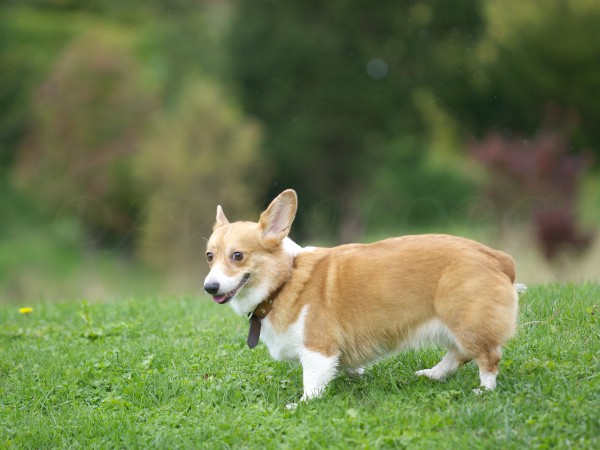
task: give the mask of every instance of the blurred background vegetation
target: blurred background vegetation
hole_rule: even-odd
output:
[[[374,4],[355,0],[280,2],[261,0],[142,0],[89,2],[80,0],[3,0],[0,9],[0,301],[21,301],[62,297],[100,298],[144,292],[200,292],[205,271],[204,240],[210,233],[216,204],[222,204],[230,219],[252,219],[275,195],[288,186],[299,191],[300,209],[292,237],[302,244],[329,245],[357,240],[371,241],[389,235],[435,231],[468,235],[515,254],[523,281],[600,279],[600,179],[600,3],[595,0],[460,0],[385,1]]]

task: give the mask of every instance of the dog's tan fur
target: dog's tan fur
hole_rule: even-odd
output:
[[[273,336],[282,335],[298,321],[302,311],[307,311],[303,321],[303,342],[297,342],[298,348],[335,361],[336,369],[359,370],[365,365],[389,353],[430,340],[448,347],[453,354],[457,367],[472,359],[479,365],[481,372],[494,376],[493,390],[502,345],[514,334],[517,311],[517,297],[515,289],[515,265],[511,256],[468,239],[445,235],[422,235],[393,238],[370,244],[352,244],[329,248],[311,248],[290,252],[284,244],[296,211],[296,194],[289,189],[275,199],[257,222],[229,222],[219,206],[215,226],[207,247],[213,258],[210,264],[231,279],[238,280],[245,274],[249,274],[248,280],[233,297],[232,302],[244,299],[244,292],[263,292],[247,304],[248,311],[236,309],[241,313],[248,313],[269,294],[281,287],[266,321]],[[317,395],[324,386],[308,393],[305,385],[305,399]],[[242,252],[243,258],[240,262],[230,256],[235,252]],[[435,333],[425,331],[430,324]],[[299,360],[304,364],[299,350]]]

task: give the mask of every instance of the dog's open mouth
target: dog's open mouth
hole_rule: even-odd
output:
[[[213,300],[220,304],[224,304],[231,300],[247,281],[249,278],[250,274],[246,273],[236,288],[224,294],[218,295],[213,295]]]

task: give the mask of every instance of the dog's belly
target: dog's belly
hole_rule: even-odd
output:
[[[303,348],[304,338],[304,324],[306,315],[308,310],[308,306],[304,306],[299,314],[298,319],[294,322],[283,332],[279,333],[275,332],[268,316],[263,320],[261,334],[261,339],[267,347],[272,357],[276,360],[290,362],[297,362],[299,357],[299,351]]]
[[[438,319],[434,318],[422,324],[410,333],[400,342],[395,351],[400,352],[409,349],[417,349],[431,345],[447,347],[459,347],[457,340],[447,326]]]
[[[352,369],[365,366],[395,354],[411,349],[417,349],[429,346],[438,346],[462,350],[455,337],[445,324],[436,318],[432,318],[411,329],[403,330],[378,328],[366,333],[363,329],[361,333],[345,336],[340,362],[340,367]]]

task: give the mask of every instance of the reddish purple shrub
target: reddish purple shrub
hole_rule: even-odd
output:
[[[542,130],[531,140],[492,134],[471,145],[471,153],[474,158],[484,164],[489,170],[491,175],[487,194],[504,214],[525,200],[524,218],[532,221],[540,249],[548,260],[554,260],[561,252],[580,252],[586,249],[594,238],[592,233],[581,229],[577,223],[576,206],[579,190],[579,182],[584,172],[590,164],[591,160],[586,154],[569,154],[569,143],[564,134],[554,131]]]
[[[549,260],[553,260],[561,253],[572,250],[580,252],[586,249],[591,243],[593,238],[593,234],[589,232],[583,231],[577,228],[577,222],[572,211],[565,209],[548,209],[535,211],[533,217],[538,242],[545,257]]]

